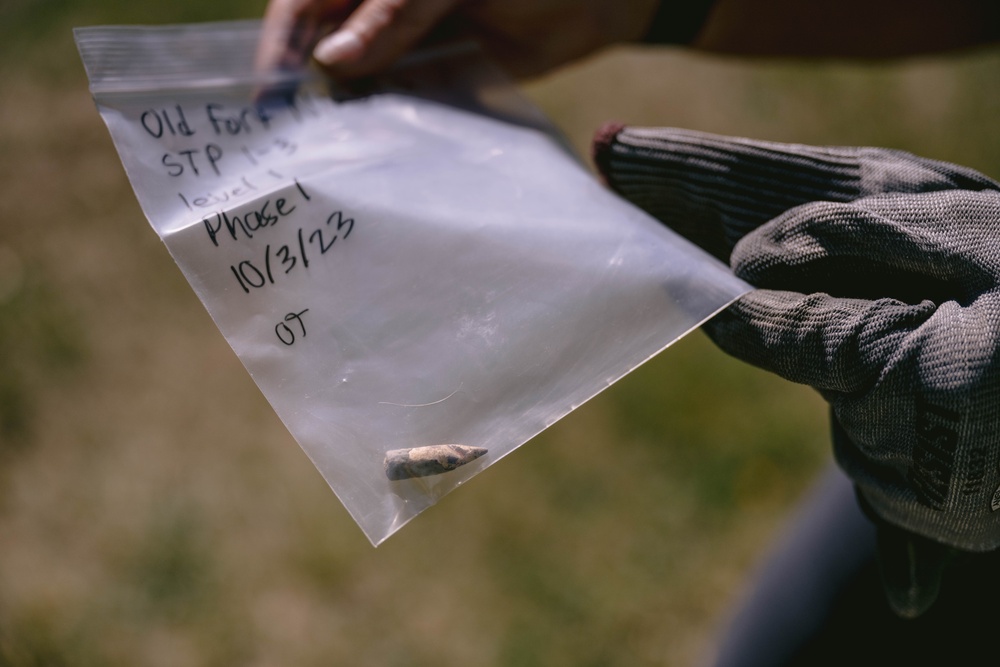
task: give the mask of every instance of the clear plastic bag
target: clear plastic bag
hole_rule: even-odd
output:
[[[275,410],[374,545],[379,543],[436,500],[507,454],[722,309],[747,289],[727,268],[605,189],[567,152],[540,115],[474,51],[458,47],[412,57],[362,97],[340,96],[311,72],[256,74],[252,65],[260,27],[255,21],[162,27],[101,27],[77,29],[76,38],[98,104],[144,212],[223,333]]]

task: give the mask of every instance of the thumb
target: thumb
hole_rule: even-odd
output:
[[[762,289],[751,292],[706,326],[706,330],[724,350],[743,360],[797,382],[812,385],[820,390],[853,393],[872,387],[892,355],[900,355],[906,346],[919,345],[919,338],[909,336],[937,313],[938,305],[968,291],[957,278],[972,272],[967,258],[944,243],[934,243],[936,227],[907,220],[899,211],[949,211],[940,200],[956,198],[950,192],[919,195],[879,195],[847,203],[812,202],[792,209],[745,236],[733,252],[732,263],[737,275]],[[960,215],[945,216],[954,222],[964,220]]]
[[[411,48],[460,3],[460,0],[365,0],[347,19],[340,28],[317,44],[313,54],[316,60],[337,75],[353,78],[373,74],[385,68]]]
[[[807,295],[796,292],[759,289],[744,296],[722,313],[703,325],[706,332],[721,349],[735,357],[794,382],[809,385],[825,392],[856,393],[873,387],[889,361],[919,327],[935,314],[936,306],[932,301],[910,304],[887,298],[875,300],[840,298],[821,293]]]

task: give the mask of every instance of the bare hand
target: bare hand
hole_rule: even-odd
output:
[[[285,68],[301,65],[312,55],[335,76],[350,78],[369,75],[384,69],[446,21],[453,21],[461,31],[477,38],[487,51],[516,76],[533,76],[617,42],[638,39],[646,32],[659,0],[362,0],[271,0],[264,17],[264,29],[258,59],[261,68]]]

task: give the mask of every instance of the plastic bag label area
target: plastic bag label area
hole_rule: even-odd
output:
[[[407,72],[408,92],[381,92],[344,102],[302,84],[294,97],[258,104],[251,84],[213,75],[204,65],[181,68],[183,83],[151,84],[143,69],[212,55],[184,46],[204,43],[230,64],[257,26],[212,24],[180,28],[86,29],[76,33],[95,97],[143,210],[216,323],[287,427],[372,542],[378,544],[440,497],[506,455],[708,318],[748,289],[724,266],[606,190],[547,133],[515,120],[510,109],[531,109],[492,73],[481,90],[469,72],[484,66],[473,58],[443,67],[432,59]],[[467,99],[489,99],[480,110],[450,106],[420,93],[424,74],[437,90],[458,90]],[[453,83],[441,72],[463,72]]]

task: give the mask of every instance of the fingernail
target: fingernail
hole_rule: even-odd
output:
[[[355,32],[348,30],[340,30],[326,37],[318,43],[314,50],[313,55],[316,60],[325,65],[333,65],[337,63],[352,60],[360,56],[364,44]]]

